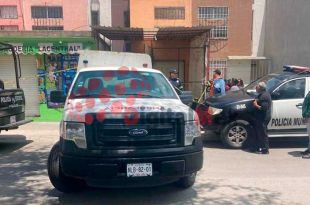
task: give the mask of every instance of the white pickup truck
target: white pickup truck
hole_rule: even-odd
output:
[[[64,192],[79,191],[87,185],[103,187],[151,186],[175,182],[180,186],[186,188],[194,184],[197,172],[203,167],[203,146],[201,138],[199,120],[195,111],[184,105],[168,80],[160,71],[146,68],[123,67],[89,67],[79,70],[67,97],[61,96],[62,92],[55,91],[51,93],[51,101],[58,103],[65,102],[64,113],[60,128],[60,140],[53,147],[48,158],[48,172],[50,180],[56,189]]]

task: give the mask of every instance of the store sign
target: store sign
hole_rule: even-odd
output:
[[[59,53],[69,53],[74,54],[72,53],[77,53],[78,51],[83,49],[83,44],[81,43],[70,43],[62,45],[53,45],[53,43],[39,43],[36,45],[26,45],[22,43],[8,43],[12,45],[13,45],[16,52],[20,54],[25,54],[30,53],[34,54],[37,53],[41,54],[46,53],[44,54]],[[10,49],[7,53],[11,53]]]
[[[71,53],[76,53],[78,51],[83,49],[83,44],[81,43],[68,43],[68,52]]]

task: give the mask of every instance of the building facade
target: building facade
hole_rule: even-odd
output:
[[[310,41],[308,35],[310,28],[308,21],[310,16],[309,12],[310,6],[309,1],[305,0],[292,1],[290,0],[266,0],[265,12],[260,15],[265,19],[264,24],[264,40],[259,43],[264,49],[264,56],[271,58],[271,72],[278,72],[282,70],[284,65],[289,64],[291,65],[310,66],[310,61],[308,56],[310,55]]]

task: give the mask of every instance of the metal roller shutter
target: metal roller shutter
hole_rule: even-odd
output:
[[[22,75],[20,82],[21,87],[24,91],[26,99],[26,116],[39,116],[39,107],[38,90],[36,72],[36,57],[31,55],[20,55],[20,59]],[[13,59],[11,55],[0,55],[0,77],[5,83],[5,88],[16,88],[15,79],[15,74],[14,70]]]

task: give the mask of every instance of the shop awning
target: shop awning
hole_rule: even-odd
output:
[[[33,55],[38,54],[52,54],[50,53],[59,54],[66,54],[70,53],[71,54],[76,53],[80,50],[84,50],[86,49],[91,50],[96,49],[96,43],[92,36],[87,37],[81,36],[34,36],[36,35],[30,36],[14,36],[10,35],[8,36],[0,35],[0,42],[8,43],[14,46],[16,50],[19,54],[29,54]],[[5,53],[9,54],[9,51],[3,50],[5,51],[0,51],[0,53]]]
[[[111,40],[143,40],[147,39],[160,40],[166,40],[177,39],[188,40],[208,32],[213,28],[211,26],[189,27],[165,27],[146,29],[148,28],[138,28],[116,27],[112,27],[96,26],[92,28],[94,33],[103,35],[105,37]]]

